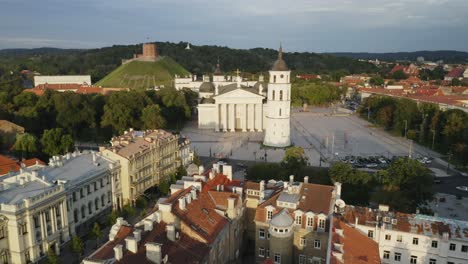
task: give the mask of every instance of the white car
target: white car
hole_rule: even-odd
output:
[[[457,186],[456,189],[459,189],[457,190],[468,192],[468,186]]]

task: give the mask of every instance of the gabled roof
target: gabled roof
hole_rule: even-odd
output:
[[[256,89],[252,87],[242,87],[240,88],[236,86],[238,85],[234,83],[229,85],[219,87],[219,94],[213,97],[214,98],[219,98],[230,97],[233,95],[235,95],[243,97],[254,97],[263,98],[265,97],[259,94],[258,93],[258,89]]]
[[[350,263],[355,264],[380,264],[379,246],[375,241],[348,225],[344,222],[335,217],[334,216],[333,222],[332,245],[332,254],[330,264],[346,264]]]

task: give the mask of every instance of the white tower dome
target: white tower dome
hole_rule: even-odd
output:
[[[269,78],[265,124],[265,130],[264,145],[275,147],[286,147],[291,145],[290,137],[290,109],[291,101],[290,103],[291,93],[290,74],[291,72],[288,68],[282,57],[282,47],[280,46],[278,58],[269,72]]]

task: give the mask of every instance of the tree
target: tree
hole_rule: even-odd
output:
[[[177,169],[176,174],[176,180],[178,180],[182,178],[183,176],[187,176],[187,172],[184,166],[180,165]]]
[[[389,204],[394,210],[410,213],[414,213],[417,207],[425,204],[428,200],[432,199],[434,193],[432,188],[433,184],[433,179],[427,168],[416,160],[408,158],[400,158],[395,161],[384,171],[379,172],[378,176],[381,180],[382,186],[382,190],[374,195],[373,202]]]
[[[102,238],[103,234],[102,229],[101,231],[100,225],[96,222],[93,226],[92,231],[91,229],[91,234],[96,240],[96,247],[98,247],[100,238]]]
[[[25,134],[17,135],[15,143],[13,146],[13,150],[22,158],[29,158],[38,153],[37,143],[37,139],[35,136],[28,133],[23,133]]]
[[[408,77],[402,70],[398,70],[398,71],[393,72],[391,76],[392,79],[398,80],[407,79]]]
[[[59,264],[60,262],[59,258],[56,253],[54,249],[53,248],[49,248],[48,252],[47,253],[47,263],[50,264]]]
[[[34,107],[36,104],[38,100],[38,98],[36,94],[29,92],[23,92],[14,97],[13,101],[15,105],[15,107],[19,108],[22,107]]]
[[[164,128],[166,124],[166,121],[162,114],[161,109],[159,105],[153,104],[154,105],[149,105],[143,109],[141,118],[145,129],[153,129]]]
[[[202,165],[202,163],[199,158],[198,154],[195,152],[194,151],[193,162],[194,164],[198,166]]]
[[[73,235],[71,239],[71,242],[70,246],[72,251],[78,255],[79,260],[81,260],[81,257],[84,251],[84,245],[82,241],[77,235]]]
[[[43,152],[51,156],[59,155],[60,154],[64,154],[68,151],[73,151],[73,140],[70,135],[64,134],[62,128],[53,128],[55,129],[45,130],[43,135],[41,139],[41,143],[43,147]]]
[[[352,204],[363,205],[367,205],[369,202],[369,194],[374,186],[372,178],[368,173],[354,169],[351,165],[346,163],[341,162],[337,162],[332,164],[329,172],[331,179],[335,182],[339,182],[343,184],[342,190],[342,198],[347,202]]]
[[[382,86],[384,83],[384,79],[382,77],[378,76],[370,78],[369,83],[370,84],[376,86]]]
[[[293,146],[286,149],[285,154],[281,163],[281,167],[285,169],[287,173],[297,176],[299,176],[300,172],[307,164],[308,159],[305,155],[305,153],[304,149],[300,147]]]

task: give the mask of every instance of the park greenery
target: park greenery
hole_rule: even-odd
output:
[[[291,102],[293,106],[303,106],[304,104],[311,105],[316,105],[320,106],[327,105],[335,101],[340,100],[342,95],[343,91],[340,87],[335,86],[329,83],[318,80],[319,81],[314,81],[300,80],[296,79],[292,84],[291,93]]]
[[[128,128],[141,129],[150,129],[165,128],[178,130],[182,128],[185,121],[191,118],[197,95],[189,90],[177,91],[173,88],[164,88],[158,91],[135,90],[112,93],[107,96],[96,94],[78,94],[70,92],[63,93],[46,90],[42,96],[38,96],[33,93],[24,92],[16,87],[21,87],[21,78],[8,75],[4,78],[12,80],[0,85],[0,119],[5,119],[24,127],[27,133],[18,137],[12,149],[18,158],[38,156],[45,159],[51,156],[73,151],[75,141],[103,143],[108,141],[113,135],[118,135]]]
[[[79,50],[53,49],[17,50],[0,52],[0,65],[5,65],[7,70],[16,72],[27,69],[50,75],[63,75],[90,74],[94,83],[98,82],[121,65],[121,60],[132,58],[134,53],[141,53],[141,44],[135,45],[116,45],[99,49]],[[277,50],[262,48],[257,48],[244,50],[218,46],[211,46],[207,45],[201,46],[191,45],[191,50],[185,50],[186,42],[173,43],[167,42],[156,42],[159,54],[171,58],[190,72],[196,74],[213,73],[219,57],[223,72],[232,72],[239,68],[242,72],[258,73],[268,71],[277,57]],[[304,72],[312,72],[320,74],[331,74],[339,72],[343,74],[349,74],[369,72],[377,72],[377,67],[370,63],[359,61],[355,59],[325,54],[319,54],[308,52],[286,52],[283,57],[290,69],[299,73]]]
[[[442,153],[447,155],[447,158],[462,166],[468,166],[468,114],[458,109],[453,109],[442,111],[437,105],[428,103],[418,103],[409,99],[403,98],[395,98],[383,96],[372,96],[365,99],[358,111],[362,118],[368,119],[372,122],[382,127],[386,130],[396,135],[405,136],[409,139]]]

